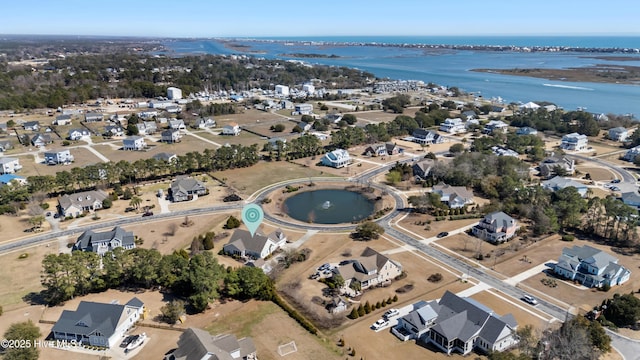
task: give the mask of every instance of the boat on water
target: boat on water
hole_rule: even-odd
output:
[[[143,343],[146,339],[146,333],[141,333],[143,334],[135,335],[131,342],[127,345],[126,350],[126,351],[130,351],[134,349],[143,344]]]

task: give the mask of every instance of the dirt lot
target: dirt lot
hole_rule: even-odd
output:
[[[4,264],[0,268],[0,276],[3,280],[0,290],[0,304],[3,308],[5,313],[2,317],[1,323],[6,323],[5,317],[10,310],[23,308],[27,305],[21,298],[31,292],[38,292],[43,289],[40,283],[40,273],[42,261],[47,254],[54,254],[58,252],[58,248],[57,243],[54,242],[32,247],[16,252],[11,252],[0,256],[0,263]],[[27,257],[22,259],[18,258],[22,255],[27,253]],[[0,325],[0,335],[4,332]],[[28,309],[23,311],[30,312]]]

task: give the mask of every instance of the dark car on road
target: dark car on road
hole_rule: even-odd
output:
[[[441,232],[438,234],[437,235],[438,238],[442,238],[447,236],[450,234],[447,232]]]

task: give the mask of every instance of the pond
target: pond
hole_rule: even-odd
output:
[[[336,189],[326,189],[303,192],[290,197],[284,201],[284,211],[291,217],[297,220],[310,223],[321,224],[329,224],[348,223],[366,218],[374,212],[374,201],[370,200],[362,194],[352,191]]]

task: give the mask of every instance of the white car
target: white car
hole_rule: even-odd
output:
[[[537,301],[535,298],[529,295],[524,295],[522,298],[524,301],[532,305],[537,305],[538,302]]]
[[[373,324],[372,324],[371,328],[374,330],[378,330],[382,328],[387,325],[388,325],[388,321],[383,319],[379,319]]]
[[[383,318],[388,320],[389,319],[395,316],[399,315],[399,310],[397,309],[390,309],[383,314]]]

